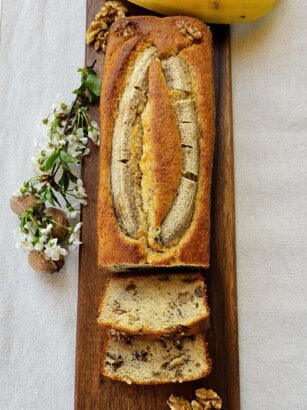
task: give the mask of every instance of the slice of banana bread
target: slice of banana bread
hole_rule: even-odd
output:
[[[196,333],[199,328],[207,328],[209,319],[209,309],[207,304],[206,289],[203,277],[198,273],[172,274],[158,274],[118,277],[110,277],[107,281],[104,288],[97,321],[102,327],[131,335],[143,335],[154,338],[173,333],[189,334]]]
[[[178,383],[195,380],[205,377],[211,372],[211,361],[208,355],[207,346],[205,337],[201,334],[182,337],[180,344],[172,338],[165,338],[153,340],[136,338],[128,340],[121,340],[108,336],[105,342],[103,351],[102,368],[101,370],[103,375],[114,380],[125,382],[129,384],[153,384]]]

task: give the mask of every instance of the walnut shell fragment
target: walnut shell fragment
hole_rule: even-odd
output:
[[[49,208],[48,208],[44,211],[47,215],[51,217],[53,226],[51,230],[51,236],[55,238],[57,238],[61,241],[65,239],[67,237],[68,233],[67,227],[69,226],[69,222],[67,216],[65,212],[61,210],[56,208],[51,207]]]
[[[25,194],[27,195],[13,196],[10,199],[10,206],[13,212],[19,216],[23,214],[26,209],[34,208],[39,206],[38,202],[38,198],[33,195],[29,194]]]
[[[46,261],[45,256],[43,251],[41,251],[33,250],[29,252],[28,258],[28,262],[32,269],[38,272],[42,273],[51,274],[60,270],[63,266],[65,262],[63,256],[57,261],[51,260],[47,260]]]

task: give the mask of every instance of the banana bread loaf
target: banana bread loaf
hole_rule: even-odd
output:
[[[103,81],[100,106],[101,118],[101,137],[98,200],[98,265],[113,268],[124,268],[143,265],[175,266],[190,265],[207,267],[209,263],[210,203],[211,170],[214,139],[214,103],[211,32],[207,26],[192,17],[167,17],[137,16],[117,20],[112,27],[104,65]]]

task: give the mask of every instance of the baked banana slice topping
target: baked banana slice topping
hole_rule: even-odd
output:
[[[154,58],[156,54],[156,47],[151,47],[144,50],[137,58],[130,74],[128,74],[123,94],[121,98],[115,123],[112,144],[111,177],[111,185],[113,197],[113,204],[118,221],[123,230],[128,236],[133,237],[138,233],[140,223],[139,212],[136,203],[134,189],[133,178],[130,161],[131,157],[131,142],[130,138],[133,126],[136,121],[138,113],[138,108],[146,98],[146,90],[148,82],[148,70],[151,62]]]
[[[128,73],[116,116],[112,142],[111,183],[114,209],[119,225],[125,234],[134,239],[144,234],[149,246],[161,251],[166,247],[171,246],[180,240],[191,223],[197,189],[199,161],[199,133],[196,110],[193,95],[191,75],[187,63],[178,55],[159,60],[155,46],[151,46],[140,53]],[[163,133],[159,125],[159,120],[164,123]],[[153,114],[149,117],[150,111],[148,107],[153,107]],[[178,170],[178,183],[174,176]],[[172,174],[168,176],[167,169],[171,169]],[[164,125],[168,124],[166,133]]]
[[[172,56],[162,63],[167,83],[169,88],[178,91],[179,98],[176,98],[176,94],[173,95],[173,106],[177,119],[177,125],[180,133],[182,152],[182,175],[177,195],[169,212],[162,224],[160,236],[163,244],[170,245],[178,241],[190,225],[194,210],[194,200],[196,195],[199,163],[199,150],[197,116],[194,102],[191,95],[191,79],[188,67],[184,60],[178,56]],[[183,91],[187,92],[185,96],[179,93]]]

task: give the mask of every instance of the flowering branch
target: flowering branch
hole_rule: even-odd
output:
[[[88,105],[94,103],[99,99],[100,91],[100,81],[93,68],[95,62],[91,67],[77,69],[81,75],[81,86],[73,92],[76,96],[71,105],[61,103],[54,107],[53,112],[41,122],[46,128],[46,136],[45,143],[40,145],[37,157],[32,158],[35,166],[36,176],[24,182],[20,188],[18,194],[12,197],[10,202],[12,210],[20,216],[20,237],[16,247],[30,249],[29,263],[35,270],[53,272],[60,269],[64,263],[64,258],[67,254],[67,249],[77,246],[81,243],[78,238],[81,222],[71,227],[68,218],[74,219],[79,213],[80,204],[87,205],[87,196],[82,179],[78,178],[76,165],[80,164],[83,157],[89,154],[90,150],[87,145],[89,139],[99,146],[99,129],[97,123],[91,120],[88,110]],[[60,209],[64,203],[66,212]],[[52,206],[48,208],[48,204]]]

